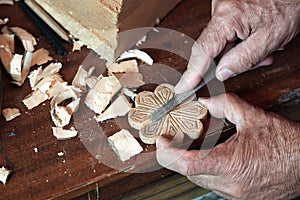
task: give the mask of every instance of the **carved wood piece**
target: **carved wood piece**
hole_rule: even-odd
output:
[[[156,87],[155,92],[145,91],[141,92],[136,96],[135,103],[135,108],[132,108],[128,116],[128,120],[130,125],[134,128],[139,130],[139,134],[142,141],[147,144],[155,144],[156,140],[160,135],[164,135],[172,138],[177,141],[181,141],[186,133],[191,139],[196,139],[200,136],[203,131],[203,126],[201,120],[207,117],[207,109],[202,106],[198,101],[194,101],[195,96],[186,100],[185,102],[175,108],[162,119],[154,123],[148,125],[144,125],[153,111],[154,111],[164,104],[174,96],[174,87],[168,84],[162,84]]]

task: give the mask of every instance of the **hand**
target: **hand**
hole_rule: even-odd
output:
[[[286,199],[295,197],[300,194],[300,124],[295,122],[288,121],[275,114],[264,111],[249,104],[235,95],[227,94],[201,101],[209,110],[212,115],[219,118],[226,118],[237,126],[237,133],[228,140],[209,150],[193,150],[189,151],[172,147],[169,140],[161,137],[157,143],[157,160],[163,166],[187,176],[191,181],[200,186],[210,190],[214,191],[219,195],[231,199]]]
[[[189,63],[186,71],[183,75],[181,80],[175,88],[176,93],[180,93],[195,87],[200,81],[215,57],[223,51],[222,55],[217,67],[216,74],[217,78],[222,81],[253,68],[261,66],[272,64],[272,59],[269,55],[276,50],[281,49],[293,38],[300,32],[300,4],[299,0],[229,0],[212,0],[212,17],[209,23],[193,46]],[[239,39],[241,42],[235,46],[233,42]]]

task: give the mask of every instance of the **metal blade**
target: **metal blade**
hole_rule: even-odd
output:
[[[171,99],[159,108],[152,113],[149,118],[150,119],[152,123],[157,121],[164,117],[165,115],[171,111],[177,106],[188,98],[204,86],[213,79],[215,78],[215,74],[216,66],[214,62],[212,64],[204,76],[202,80],[198,86],[192,90],[187,91],[183,93],[177,94]]]

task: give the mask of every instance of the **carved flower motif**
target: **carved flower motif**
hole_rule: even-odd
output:
[[[149,125],[144,126],[150,115],[174,96],[174,86],[167,84],[162,84],[157,86],[154,92],[146,91],[141,92],[136,96],[135,103],[135,107],[130,110],[128,117],[129,124],[134,128],[139,130],[139,135],[142,141],[147,144],[155,144],[157,138],[161,135],[173,138],[178,141],[182,140],[185,133],[192,139],[196,139],[200,136],[203,131],[203,125],[200,120],[205,118],[207,115],[207,109],[202,106],[198,101],[193,101],[194,96],[186,100],[186,101],[175,108],[164,117],[160,120],[156,122]]]

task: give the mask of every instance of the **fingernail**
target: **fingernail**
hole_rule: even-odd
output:
[[[227,68],[223,68],[219,70],[216,75],[219,80],[221,81],[225,81],[227,79],[236,75],[234,72]]]

